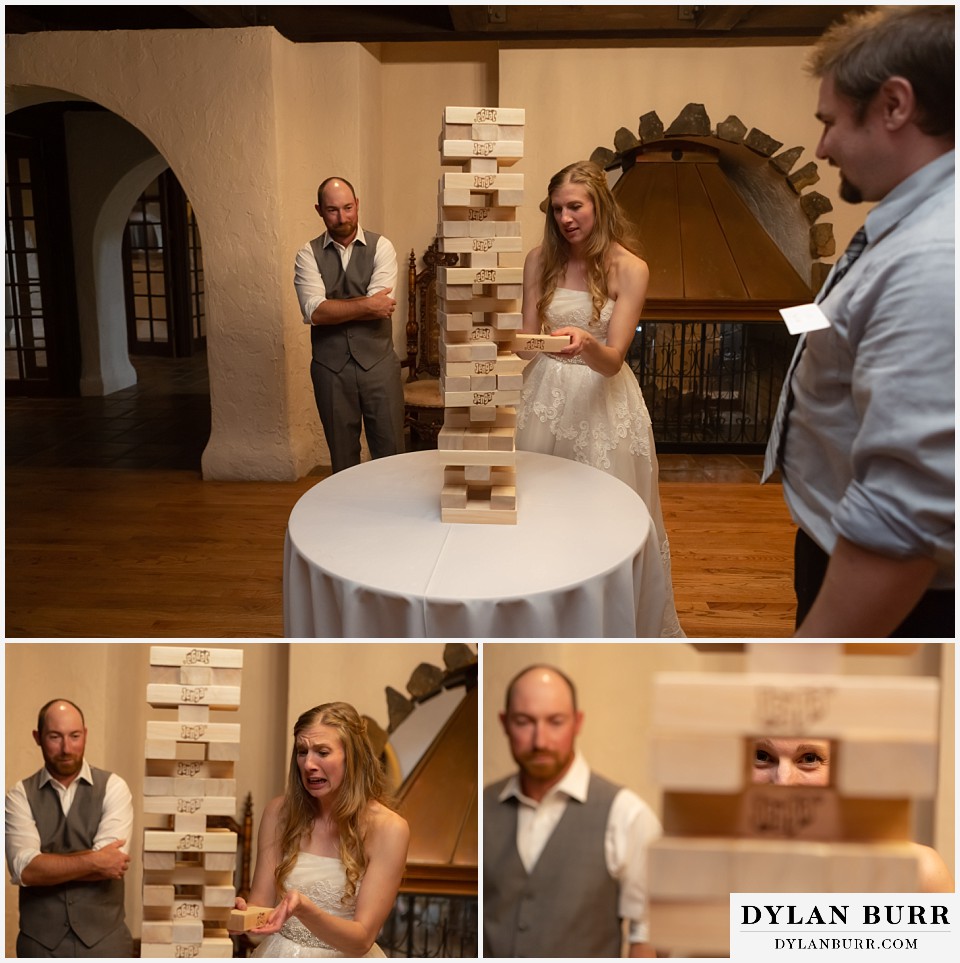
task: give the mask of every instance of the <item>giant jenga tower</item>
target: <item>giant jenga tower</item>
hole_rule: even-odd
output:
[[[152,708],[177,708],[177,720],[147,722],[144,808],[142,957],[233,957],[233,945],[224,925],[234,905],[237,835],[231,830],[207,827],[208,816],[236,815],[236,782],[233,769],[239,757],[240,724],[210,722],[211,710],[238,710],[243,650],[214,648],[151,646],[147,701]]]
[[[442,172],[439,188],[439,250],[458,253],[459,265],[438,268],[441,378],[445,415],[437,446],[447,460],[441,499],[441,521],[476,523],[517,523],[515,429],[524,363],[515,350],[554,350],[569,343],[569,339],[519,334],[521,316],[517,301],[522,295],[521,230],[516,208],[523,203],[523,174],[500,172],[523,157],[524,109],[494,107],[446,107],[440,137],[441,165],[458,165],[460,172]]]
[[[663,836],[649,850],[648,871],[652,944],[675,954],[729,956],[729,893],[829,893],[918,892],[919,868],[916,847],[911,844],[911,801],[934,796],[936,788],[939,684],[934,678],[839,675],[843,644],[764,644],[749,644],[747,673],[663,673],[655,679],[653,761],[655,777],[663,788]],[[831,742],[830,785],[823,787],[752,784],[751,773],[755,740],[766,736]],[[903,646],[880,644],[868,651],[900,653]]]

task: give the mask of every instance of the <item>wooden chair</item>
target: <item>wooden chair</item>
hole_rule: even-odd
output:
[[[407,342],[407,359],[400,364],[408,370],[408,376],[404,386],[405,426],[410,429],[412,450],[436,447],[438,433],[443,421],[444,404],[439,385],[440,364],[439,345],[439,325],[436,288],[437,266],[455,266],[459,257],[455,254],[439,252],[436,238],[423,256],[424,268],[418,272],[415,252],[411,250],[408,269],[408,306],[406,330]]]

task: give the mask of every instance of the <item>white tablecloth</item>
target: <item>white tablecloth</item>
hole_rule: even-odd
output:
[[[284,567],[284,617],[286,637],[428,637],[432,638],[503,637],[659,637],[664,600],[664,577],[648,511],[631,487],[596,469],[552,456],[519,452],[517,463],[518,521],[517,525],[442,523],[439,515],[444,461],[436,450],[377,459],[335,474],[307,491],[294,506],[287,527]]]

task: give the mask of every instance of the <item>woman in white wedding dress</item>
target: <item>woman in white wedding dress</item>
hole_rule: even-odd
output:
[[[571,336],[571,345],[555,354],[537,354],[526,368],[515,441],[518,449],[557,455],[599,468],[629,484],[644,501],[655,526],[667,591],[661,636],[683,636],[674,605],[669,543],[663,522],[658,487],[658,467],[650,418],[634,373],[624,362],[641,314],[649,278],[648,266],[631,249],[630,227],[610,191],[603,171],[591,162],[577,162],[555,174],[549,185],[543,244],[527,254],[523,278],[523,331]]]
[[[409,837],[407,822],[384,804],[383,773],[366,734],[366,724],[353,707],[343,702],[323,704],[302,714],[296,723],[286,793],[267,804],[260,826],[256,867],[249,901],[252,906],[277,906],[266,924],[249,932],[266,937],[252,954],[256,957],[384,957],[374,941],[393,906],[405,866]],[[237,897],[236,908],[246,910],[247,902]]]

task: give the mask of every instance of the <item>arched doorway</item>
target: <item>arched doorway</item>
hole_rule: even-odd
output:
[[[162,178],[178,201],[169,205],[179,230],[169,229],[165,259],[171,266],[162,299],[176,310],[164,309],[165,316],[181,318],[191,336],[194,317],[203,317],[197,222],[166,161],[144,135],[118,116],[88,101],[51,102],[11,113],[7,125],[7,185],[8,189],[6,287],[7,464],[84,465],[137,468],[172,467],[198,469],[210,429],[209,385],[203,336],[176,339],[180,348],[162,368],[152,358],[133,363],[128,328],[136,328],[130,273],[124,271],[123,249],[131,214],[146,187]],[[41,396],[51,399],[42,404],[26,402]],[[176,370],[188,356],[189,371]]]

